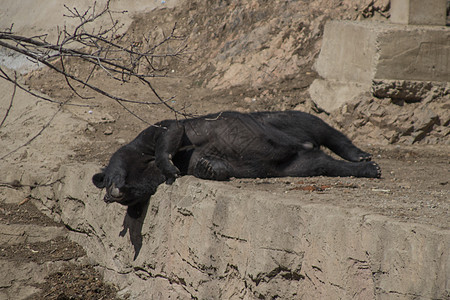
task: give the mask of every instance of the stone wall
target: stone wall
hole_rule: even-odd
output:
[[[450,74],[450,28],[441,26],[411,26],[377,22],[337,21],[331,21],[325,25],[324,38],[320,54],[314,67],[322,78],[314,81],[309,90],[313,101],[323,110],[330,112],[355,99],[359,99],[365,94],[372,94],[376,97],[417,101],[424,100],[438,90],[443,94],[447,93]],[[383,92],[388,85],[392,91],[388,93]]]
[[[72,232],[72,238],[86,249],[88,255],[104,273],[105,279],[114,283],[120,288],[122,296],[128,295],[133,299],[235,299],[326,299],[444,299],[448,294],[450,263],[450,231],[438,230],[430,226],[399,222],[392,219],[357,209],[348,209],[330,205],[312,204],[306,199],[287,195],[280,198],[276,194],[233,187],[226,183],[206,181],[187,176],[179,179],[172,185],[162,185],[151,199],[148,209],[142,219],[134,220],[126,216],[124,207],[115,204],[107,206],[102,200],[102,195],[90,185],[90,177],[99,167],[93,163],[84,166],[72,165],[64,166],[58,175],[62,180],[58,185],[33,190],[34,197],[42,200],[41,210],[58,217]]]

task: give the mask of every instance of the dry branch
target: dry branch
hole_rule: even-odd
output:
[[[34,92],[30,89],[25,87],[18,82],[18,77],[17,79],[16,72],[14,78],[11,78],[0,66],[0,78],[5,80],[8,81],[14,85],[14,90],[11,99],[10,103],[12,103],[13,99],[14,99],[15,91],[17,87],[21,89],[27,93],[42,100],[53,103],[74,106],[87,107],[91,107],[94,105],[90,104],[78,104],[63,102],[53,100],[42,95],[40,95]],[[7,112],[3,121],[0,126],[1,127],[4,123],[12,104],[11,104],[7,111]]]
[[[50,125],[53,120],[56,116],[61,110],[63,106],[64,105],[60,105],[58,109],[52,116],[48,122],[40,129],[38,133],[33,136],[26,142],[12,150],[6,154],[0,157],[0,160],[3,160],[10,155],[16,152],[22,148],[27,146],[43,133]]]
[[[63,76],[68,87],[81,99],[88,101],[89,97],[83,96],[82,89],[87,88],[97,93],[105,96],[117,102],[127,111],[144,122],[146,122],[126,107],[124,103],[130,103],[150,105],[162,105],[176,114],[189,115],[171,106],[172,97],[165,99],[155,90],[150,80],[157,77],[166,77],[168,72],[167,67],[164,63],[155,62],[180,57],[186,50],[185,39],[177,34],[176,23],[170,33],[165,36],[158,38],[143,37],[140,41],[125,42],[127,35],[119,33],[121,26],[114,16],[121,12],[112,12],[108,0],[105,7],[99,11],[96,4],[82,12],[75,8],[65,7],[67,11],[66,17],[78,20],[78,25],[70,32],[66,27],[59,29],[56,43],[47,42],[47,34],[31,37],[25,37],[13,33],[12,27],[4,31],[0,31],[0,46],[25,56],[36,63],[40,63]],[[103,88],[100,84],[91,82],[92,74],[97,70],[103,71],[108,78],[124,83],[128,83],[135,79],[149,89],[157,101],[147,101],[126,98],[114,95]],[[89,74],[85,79],[71,71],[69,65],[74,60],[84,62],[91,66]],[[15,86],[29,92],[29,90],[20,86],[16,79],[9,77],[0,69],[0,78],[13,82]],[[107,27],[96,26],[96,22],[106,17],[110,21]],[[75,87],[72,82],[80,83],[82,87]]]
[[[12,107],[15,95],[16,94],[17,84],[14,84],[14,88],[13,91],[9,105],[1,122],[0,123],[0,128],[2,127],[6,120]],[[3,70],[0,69],[0,73],[1,72],[6,75],[3,71]],[[17,81],[17,78],[15,73],[15,79],[13,80]]]

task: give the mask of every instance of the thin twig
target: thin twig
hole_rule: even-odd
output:
[[[14,80],[8,76],[4,70],[0,67],[0,78],[4,79],[10,82],[27,93],[40,99],[51,103],[62,104],[66,105],[67,106],[88,107],[98,107],[98,105],[81,104],[62,102],[56,101],[51,99],[35,93],[29,89],[26,88],[19,84],[17,80]]]
[[[137,101],[115,96],[111,94],[96,86],[92,85],[73,75],[63,72],[63,71],[47,61],[31,53],[28,53],[23,50],[5,43],[0,40],[0,46],[11,49],[24,55],[30,56],[32,58],[42,63],[51,69],[73,80],[85,85],[96,92],[114,100],[139,104],[151,104],[153,105],[166,102],[160,97],[157,98],[162,102],[157,102]]]
[[[52,186],[57,183],[61,183],[65,176],[62,176],[62,177],[55,180],[51,182],[43,184],[36,183],[34,184],[23,184],[18,180],[14,180],[11,182],[0,182],[0,187],[4,187],[16,189],[23,187],[28,187],[32,188],[41,187],[45,187]]]
[[[102,9],[97,9],[97,3],[83,11],[65,6],[67,12],[65,16],[78,20],[78,24],[70,33],[67,27],[58,30],[57,43],[53,44],[46,41],[47,34],[38,35],[31,38],[14,34],[11,29],[4,31],[0,31],[0,45],[25,56],[36,63],[41,63],[64,77],[66,84],[76,96],[84,100],[89,99],[81,94],[73,82],[79,82],[82,88],[87,88],[97,93],[116,101],[125,110],[140,120],[146,122],[134,113],[123,104],[128,103],[154,105],[161,104],[176,114],[188,116],[185,112],[174,107],[170,101],[174,98],[165,99],[160,96],[153,87],[150,81],[152,78],[168,76],[167,71],[167,59],[171,58],[175,59],[186,52],[187,46],[183,37],[176,34],[177,28],[176,22],[168,34],[162,33],[154,35],[154,39],[145,36],[139,41],[130,41],[128,45],[124,42],[127,34],[119,34],[122,25],[113,17],[113,13],[110,9],[110,0],[105,5]],[[156,102],[144,101],[115,96],[91,80],[95,70],[101,70],[109,78],[126,83],[131,82],[136,79],[149,88],[157,100]],[[87,77],[83,78],[76,74],[72,74],[65,57],[72,58],[85,62],[93,67]],[[90,26],[104,16],[109,18],[110,25],[103,27]],[[18,80],[10,78],[4,73],[0,77],[14,83]],[[18,84],[19,88],[26,90]],[[55,63],[60,59],[60,64]]]
[[[62,70],[61,70],[67,85],[69,86],[69,87],[75,94],[76,95],[82,99],[87,100],[95,98],[93,97],[85,97],[78,93],[78,91],[73,87],[68,78],[64,62],[63,58],[61,58],[61,64]]]
[[[8,116],[13,103],[16,91],[17,85],[18,84],[14,84],[14,87],[10,102],[10,103],[6,111],[5,115],[3,119],[0,123],[0,128],[2,127]],[[17,80],[17,76],[15,72],[14,73],[15,79],[15,83]]]
[[[9,152],[1,157],[0,156],[0,160],[2,160],[6,158],[8,156],[16,152],[22,148],[27,146],[39,136],[41,135],[44,130],[48,127],[56,116],[60,111],[62,109],[63,105],[60,105],[58,109],[53,115],[47,123],[42,127],[40,131],[26,142],[20,146]]]
[[[30,200],[30,199],[31,198],[27,197],[20,202],[17,204],[20,206],[24,204]]]

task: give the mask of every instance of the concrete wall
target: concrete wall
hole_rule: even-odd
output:
[[[432,25],[445,26],[447,17],[446,13],[447,5],[447,0],[391,0],[391,22],[400,24],[421,25]]]
[[[162,185],[152,198],[144,218],[133,220],[125,216],[125,208],[118,205],[107,205],[101,200],[102,196],[90,185],[90,175],[99,169],[97,165],[88,164],[82,167],[75,165],[63,167],[59,175],[64,181],[53,189],[35,190],[34,196],[43,200],[43,206],[50,211],[58,211],[62,222],[74,230],[72,238],[85,247],[90,258],[97,263],[107,279],[120,287],[122,296],[130,295],[132,299],[255,299],[272,299],[276,297],[287,299],[442,299],[449,295],[450,277],[450,232],[429,226],[400,222],[356,209],[346,209],[331,205],[311,204],[309,200],[287,195],[282,197],[266,192],[240,189],[225,183],[200,180],[192,177],[179,178],[173,185]]]
[[[397,25],[373,22],[331,21],[326,24],[321,52],[315,67],[319,74],[324,78],[334,80],[366,83],[370,84],[373,79],[413,80],[422,81],[448,81],[450,77],[450,30],[444,27],[426,27]]]
[[[376,96],[379,85],[403,87],[404,91],[400,90],[397,94],[410,94],[424,86],[429,86],[429,92],[433,89],[439,89],[446,93],[450,79],[450,28],[439,26],[412,26],[375,22],[337,21],[330,21],[325,26],[323,43],[320,54],[314,67],[322,78],[314,81],[309,91],[313,100],[318,106],[326,111],[330,112],[365,93],[373,92]],[[422,93],[421,98],[427,97],[427,93]],[[393,81],[401,81],[394,85]],[[432,84],[423,84],[430,81]]]

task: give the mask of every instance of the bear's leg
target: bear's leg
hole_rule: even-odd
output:
[[[166,122],[162,122],[160,123],[162,127],[158,128],[159,129],[155,143],[155,161],[157,166],[166,177],[167,179],[165,183],[172,184],[175,180],[180,175],[180,171],[174,164],[172,160],[174,156],[175,156],[181,145],[184,134],[184,128],[182,125],[175,122],[168,121]]]
[[[325,146],[341,157],[349,161],[356,162],[367,161],[371,161],[372,155],[363,151],[354,145],[349,138],[347,138],[344,134],[333,128],[329,127],[326,132],[322,138],[323,145]]]
[[[351,162],[341,160],[337,160],[319,150],[315,150],[311,151],[300,151],[297,156],[288,163],[285,166],[282,172],[282,176],[296,176],[300,177],[315,176],[339,176],[344,177],[351,176],[358,177],[379,178],[381,175],[381,171],[378,165],[374,162],[369,161]]]

